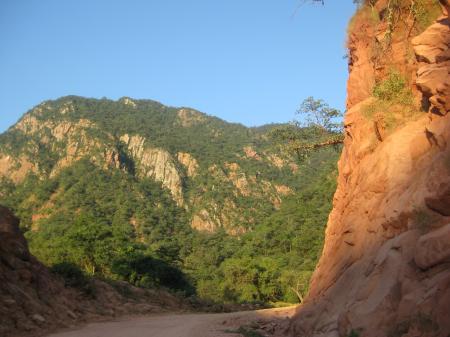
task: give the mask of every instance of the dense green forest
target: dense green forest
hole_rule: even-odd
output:
[[[300,159],[283,150],[286,145],[268,136],[278,125],[248,128],[189,110],[188,118],[180,118],[180,109],[166,107],[156,102],[143,100],[131,102],[87,99],[71,96],[44,104],[30,111],[18,125],[0,136],[0,157],[26,158],[36,165],[21,179],[13,179],[13,174],[3,174],[0,183],[0,202],[13,209],[19,217],[33,254],[56,271],[68,266],[79,268],[86,275],[125,281],[144,287],[164,287],[192,296],[218,303],[257,303],[296,302],[304,295],[322,247],[325,226],[335,188],[337,152],[335,148],[319,149]],[[178,161],[175,165],[181,179],[185,205],[180,207],[165,184],[150,177],[137,174],[139,164],[119,138],[124,134],[137,134],[151,140],[151,146],[165,149],[175,158],[178,152],[187,152],[198,160],[198,174],[190,177]],[[206,232],[194,230],[190,224],[196,210],[217,208],[227,202],[233,205],[232,210],[241,216],[233,218],[229,227],[219,226],[213,231]],[[90,126],[74,136],[55,137],[51,132],[63,123],[74,124],[87,119]],[[66,166],[56,169],[63,159],[67,161],[70,143],[80,144],[87,142],[89,151]],[[229,180],[230,162],[239,168],[238,174],[256,183],[241,190]],[[121,165],[106,165],[98,159],[107,148],[116,151]],[[285,195],[275,195],[275,187],[283,184],[293,192]],[[251,146],[260,156],[244,157],[242,148]],[[269,159],[274,153],[282,159],[284,165],[274,165]],[[23,161],[18,160],[9,172],[20,171]],[[311,134],[310,130],[297,126],[297,132]],[[230,226],[245,228],[236,235]],[[211,173],[214,167],[220,167],[220,176]],[[35,119],[31,126],[25,123],[27,116]],[[280,199],[278,203],[271,202],[274,196]],[[260,189],[265,184],[270,187]]]

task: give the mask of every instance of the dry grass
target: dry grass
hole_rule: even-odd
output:
[[[353,33],[360,34],[364,34],[364,32],[359,29],[360,25],[364,23],[368,23],[371,25],[376,26],[380,21],[379,13],[377,12],[375,8],[370,5],[364,5],[359,8],[350,20],[347,28],[347,32],[348,36]]]

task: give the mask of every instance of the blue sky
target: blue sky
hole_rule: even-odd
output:
[[[291,120],[301,101],[308,96],[323,98],[333,107],[344,109],[347,72],[345,37],[347,23],[356,8],[350,0],[328,0],[325,6],[302,5],[292,17],[301,0],[103,0],[1,0],[0,6],[0,132],[4,131],[29,109],[44,100],[71,94],[90,97],[105,97],[117,99],[123,96],[153,99],[172,106],[188,106],[229,121],[238,122],[251,126]]]

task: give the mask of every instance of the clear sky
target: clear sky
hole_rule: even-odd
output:
[[[153,99],[170,106],[188,106],[229,121],[238,122],[251,126],[274,122],[286,122],[293,118],[296,109],[304,98],[311,96],[324,99],[333,107],[344,109],[347,69],[345,42],[346,26],[356,7],[348,0],[327,0],[325,6],[302,5],[293,17],[300,0],[0,0],[0,133],[16,122],[22,114],[42,101],[68,95],[118,99],[123,96]]]

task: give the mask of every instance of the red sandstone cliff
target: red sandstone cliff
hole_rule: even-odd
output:
[[[312,280],[309,296],[299,309],[291,324],[290,331],[292,336],[435,336],[449,337],[450,333],[450,143],[450,21],[447,12],[419,34],[411,15],[410,7],[404,7],[393,13],[400,16],[395,26],[389,26],[388,18],[391,1],[372,1],[372,7],[367,2],[353,20],[349,38],[350,63],[344,149],[339,164],[338,186],[334,200],[334,206],[327,226],[324,250]],[[405,107],[397,102],[381,106],[382,111],[372,115],[367,112],[380,110],[379,102],[372,97],[374,86],[387,78],[394,69],[405,77],[407,88],[412,94],[419,111],[413,115],[404,113]],[[370,15],[375,15],[377,20],[371,21]]]

